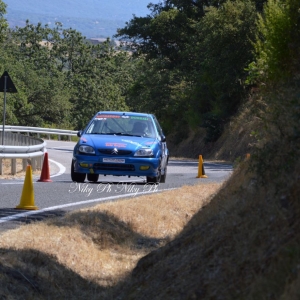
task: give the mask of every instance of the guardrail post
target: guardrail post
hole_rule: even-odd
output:
[[[27,159],[22,159],[22,170],[25,171],[26,171],[27,165]]]
[[[16,159],[11,159],[11,174],[14,175],[16,174]]]
[[[35,172],[37,168],[36,167],[36,158],[34,157],[33,156],[31,164],[33,172],[34,170]]]
[[[38,160],[38,169],[41,170],[42,170],[43,160],[44,155],[41,156],[37,158]]]

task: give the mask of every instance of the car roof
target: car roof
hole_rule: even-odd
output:
[[[135,116],[133,115],[139,116],[143,116],[154,117],[154,115],[153,114],[143,113],[136,112],[120,111],[101,111],[97,112],[97,115],[100,114],[117,114],[128,115]]]

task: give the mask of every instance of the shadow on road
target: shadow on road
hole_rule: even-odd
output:
[[[28,224],[33,222],[42,221],[48,218],[63,216],[66,214],[66,211],[61,210],[57,210],[45,211],[40,212],[37,210],[34,211],[30,210],[23,210],[11,208],[1,208],[0,211],[0,232],[15,228],[23,224]],[[24,216],[21,215],[24,214]]]

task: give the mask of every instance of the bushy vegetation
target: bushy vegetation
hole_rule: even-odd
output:
[[[251,41],[255,39],[257,11],[261,10],[263,1],[203,1],[172,0],[149,5],[150,14],[145,17],[133,17],[124,28],[119,30],[117,36],[129,42],[129,49],[133,55],[128,55],[127,51],[117,51],[107,43],[95,46],[88,43],[79,31],[71,29],[64,29],[59,22],[52,30],[46,25],[34,25],[27,21],[25,27],[17,27],[12,30],[1,30],[2,41],[0,68],[7,70],[16,83],[19,93],[9,97],[7,121],[11,124],[42,126],[48,125],[70,128],[81,128],[96,111],[104,109],[127,109],[155,113],[161,121],[166,133],[176,132],[175,140],[179,141],[187,136],[187,128],[196,129],[202,127],[207,129],[206,142],[213,142],[221,135],[224,125],[236,111],[242,99],[248,92],[244,84],[247,74],[245,68],[253,59],[253,45]],[[2,11],[5,16],[5,7],[3,3]]]
[[[245,69],[250,62],[254,59],[252,42],[255,37],[257,12],[261,10],[262,1],[189,1],[185,0],[177,1],[172,0],[149,6],[151,14],[146,17],[135,17],[127,23],[126,27],[119,30],[117,36],[123,40],[129,42],[128,46],[136,56],[143,59],[136,73],[135,83],[129,91],[127,102],[130,107],[137,107],[142,110],[153,110],[162,120],[168,134],[175,128],[180,133],[182,127],[196,129],[202,127],[207,129],[206,142],[215,141],[221,134],[225,123],[235,113],[247,91],[244,82],[247,76]],[[183,139],[185,135],[180,135],[178,140]]]
[[[261,16],[263,1],[206,1],[170,0],[147,6],[151,13],[145,17],[133,17],[115,36],[128,42],[127,47],[131,52],[117,50],[111,46],[109,42],[99,45],[92,45],[76,30],[63,28],[59,22],[53,29],[41,24],[34,25],[27,21],[26,26],[8,30],[5,21],[5,4],[1,1],[2,20],[1,33],[2,41],[0,66],[2,70],[8,70],[20,93],[9,96],[7,123],[37,126],[53,126],[78,129],[84,126],[96,111],[107,109],[125,109],[155,113],[161,122],[166,134],[173,134],[175,144],[187,137],[189,128],[193,130],[206,128],[205,142],[215,142],[222,134],[224,126],[235,113],[257,79],[264,73],[266,64],[269,66],[268,76],[275,76],[274,71],[279,60],[288,55],[298,56],[293,47],[296,36],[284,34],[291,31],[297,17],[295,4],[290,4],[290,8],[282,4],[283,10],[275,9],[275,4],[267,6]],[[254,43],[256,38],[264,35],[273,23],[273,30],[268,32],[268,44],[263,41]],[[280,47],[285,43],[290,45],[285,53]],[[288,73],[292,66],[285,66],[281,69]],[[268,23],[264,23],[263,15],[269,16]],[[255,56],[259,51],[259,59],[255,60]],[[291,10],[295,14],[287,16]],[[270,52],[275,46],[276,52]]]
[[[209,1],[169,0],[147,6],[151,12],[145,17],[133,17],[124,28],[119,29],[117,36],[127,43],[127,51],[114,49],[109,42],[99,45],[92,45],[76,30],[63,28],[59,22],[53,29],[41,24],[34,25],[27,21],[26,26],[8,30],[5,18],[5,5],[1,0],[1,47],[0,69],[9,71],[19,92],[9,96],[7,111],[7,123],[37,126],[54,126],[75,129],[82,128],[96,111],[107,109],[125,109],[155,113],[161,122],[166,134],[173,135],[173,143],[178,143],[188,136],[188,129],[197,130],[203,127],[206,131],[205,143],[215,142],[221,135],[225,125],[236,112],[253,88],[271,81],[286,78],[297,69],[298,47],[297,25],[298,19],[297,1],[269,1],[263,10],[264,0]]]
[[[8,71],[19,93],[8,95],[6,124],[16,125],[39,126],[78,129],[82,128],[95,113],[100,110],[118,110],[127,109],[125,102],[125,90],[132,77],[128,54],[124,52],[117,52],[112,46],[109,40],[103,44],[95,45],[90,44],[80,33],[72,29],[63,29],[62,24],[57,23],[55,28],[50,29],[47,25],[43,26],[42,24],[34,25],[27,21],[26,26],[21,28],[8,29],[4,18],[5,12],[5,5],[1,0],[1,34],[0,63],[0,72]]]

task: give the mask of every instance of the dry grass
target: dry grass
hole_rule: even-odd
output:
[[[263,174],[248,171],[251,160],[242,163],[224,186],[209,184],[183,188],[155,195],[144,196],[113,203],[101,204],[92,209],[86,209],[71,213],[64,217],[51,219],[46,222],[29,225],[5,233],[0,236],[0,296],[5,299],[50,299],[54,298],[89,299],[273,299],[293,300],[299,299],[300,239],[299,233],[300,221],[299,192],[300,162],[296,163],[292,172],[288,172],[281,169],[282,177],[290,179],[286,184],[280,185],[274,180],[263,186],[258,179],[262,175],[268,176],[273,174],[272,168]]]
[[[1,254],[0,259],[0,296],[9,298],[20,299],[20,293],[26,289],[26,298],[58,298],[89,299],[99,299],[99,293],[107,299],[111,297],[112,289],[120,280],[128,276],[140,258],[152,251],[164,245],[178,235],[183,228],[198,210],[205,205],[218,190],[220,186],[216,184],[206,184],[193,187],[186,186],[180,189],[149,196],[144,196],[115,203],[107,203],[99,205],[92,209],[85,209],[71,213],[64,217],[52,219],[45,222],[28,225],[1,234],[0,247]],[[86,289],[82,295],[81,289]]]
[[[226,186],[204,207],[195,215],[180,234],[168,244],[145,257],[140,260],[130,279],[123,284],[122,288],[126,287],[120,299],[252,299],[279,299],[281,294],[283,299],[298,299],[299,292],[300,238],[299,234],[300,220],[300,207],[298,202],[300,187],[297,181],[293,181],[288,190],[283,194],[277,194],[277,187],[271,184],[266,188],[261,188],[255,184],[256,179],[254,175],[248,172],[248,167],[246,162],[231,178]],[[293,178],[300,178],[300,171],[295,171]]]

